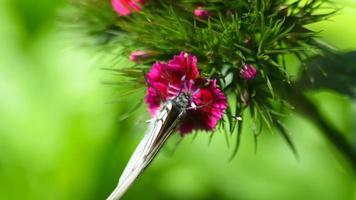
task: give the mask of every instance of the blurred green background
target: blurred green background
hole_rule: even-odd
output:
[[[66,1],[36,0],[1,0],[0,5],[0,195],[0,200],[83,199],[105,199],[117,183],[119,176],[145,129],[145,120],[148,116],[144,105],[128,119],[121,121],[120,117],[142,98],[144,92],[138,93],[135,97],[120,99],[117,88],[105,86],[101,82],[111,78],[111,74],[99,69],[108,64],[99,60],[92,49],[78,46],[75,38],[65,33],[59,25],[56,13],[65,7]],[[254,153],[253,137],[249,128],[245,128],[241,147],[234,161],[228,162],[232,149],[227,147],[223,134],[217,132],[209,146],[209,135],[201,132],[193,142],[193,136],[186,136],[176,149],[177,137],[173,138],[146,172],[126,195],[124,199],[239,199],[243,200],[274,199],[299,199],[344,200],[356,199],[356,189],[355,174],[340,154],[325,140],[314,126],[299,116],[293,114],[286,122],[299,152],[299,159],[295,158],[288,147],[279,135],[266,132],[259,138],[258,153]],[[315,30],[322,30],[319,37],[343,50],[356,50],[356,0],[336,0],[338,4],[345,8],[331,20],[310,26]],[[356,140],[356,105],[344,97],[324,91],[312,94],[313,99],[318,103],[329,120],[351,140]]]

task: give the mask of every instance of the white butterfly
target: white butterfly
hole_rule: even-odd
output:
[[[150,122],[149,127],[144,137],[139,144],[131,157],[120,178],[118,185],[112,193],[106,200],[116,200],[120,199],[137,178],[143,171],[151,162],[162,147],[171,134],[175,132],[179,127],[180,123],[185,116],[188,106],[189,99],[189,95],[182,93],[174,99],[168,101],[162,104],[157,114]]]

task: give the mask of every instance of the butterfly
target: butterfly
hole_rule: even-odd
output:
[[[181,122],[186,116],[189,103],[189,94],[182,93],[175,98],[171,100],[164,102],[153,119],[151,119],[146,133],[144,137],[140,142],[130,159],[123,172],[115,189],[107,199],[108,200],[116,200],[120,199],[129,188],[142,173],[146,167],[150,164],[169,137],[179,128]]]
[[[145,100],[153,117],[150,121],[146,134],[139,144],[131,157],[120,178],[118,184],[113,193],[109,196],[108,200],[113,200],[120,199],[137,178],[152,161],[167,140],[178,128],[182,136],[195,130],[202,130],[213,131],[217,123],[221,118],[227,106],[227,101],[225,96],[221,90],[217,87],[216,80],[210,80],[200,77],[197,65],[197,57],[181,51],[180,55],[176,55],[168,63],[164,62],[156,62],[145,77],[148,86],[147,93]]]

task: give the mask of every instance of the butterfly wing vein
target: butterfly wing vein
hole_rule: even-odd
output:
[[[143,171],[151,162],[162,147],[171,134],[176,130],[185,112],[177,109],[171,102],[167,102],[160,108],[156,117],[152,120],[151,120],[147,131],[144,137],[140,142],[130,159],[123,172],[119,180],[118,185],[113,192],[108,198],[107,200],[115,200],[120,199],[123,194],[124,194],[137,178]]]

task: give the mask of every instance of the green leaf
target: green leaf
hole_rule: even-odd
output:
[[[317,56],[309,60],[306,64],[306,69],[302,77],[297,84],[298,84],[299,89],[315,90],[322,89],[329,89],[348,96],[354,99],[356,98],[356,51],[341,54],[328,52],[322,56]]]
[[[274,124],[280,134],[286,142],[292,151],[296,158],[298,158],[298,153],[296,148],[286,128],[282,122],[278,120],[275,119],[275,120]]]
[[[238,130],[236,136],[236,143],[232,154],[230,158],[230,161],[235,157],[237,153],[240,146],[241,136],[242,135],[243,121],[238,121]]]

